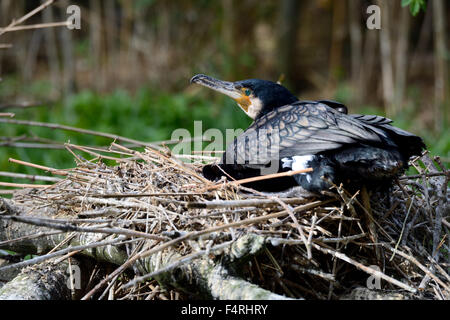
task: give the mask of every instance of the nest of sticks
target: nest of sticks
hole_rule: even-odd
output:
[[[49,259],[57,263],[84,255],[94,257],[98,264],[90,276],[91,282],[79,296],[84,298],[145,299],[187,299],[196,298],[233,299],[444,299],[450,298],[449,255],[448,187],[449,174],[438,158],[432,159],[426,154],[412,162],[420,174],[400,177],[389,192],[370,194],[359,192],[351,194],[338,185],[332,191],[336,196],[322,197],[306,197],[293,193],[267,194],[246,188],[235,182],[212,183],[201,176],[201,168],[210,158],[199,156],[175,156],[167,149],[146,148],[142,153],[115,143],[106,151],[66,144],[78,164],[74,169],[61,170],[37,166],[64,178],[51,185],[36,186],[15,192],[12,200],[0,200],[0,223],[27,225],[30,229],[0,242],[1,247],[10,246],[26,239],[48,239],[41,243],[38,257],[14,264],[18,266],[35,265]],[[81,151],[95,156],[90,162],[80,156]],[[103,276],[97,278],[92,275],[101,268]],[[181,161],[183,157],[191,158],[189,163]]]

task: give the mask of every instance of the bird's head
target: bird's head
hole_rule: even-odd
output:
[[[224,94],[234,99],[245,113],[254,120],[271,111],[277,108],[297,101],[297,98],[285,88],[277,83],[265,80],[256,79],[240,80],[242,81],[231,82],[219,80],[202,74],[199,74],[191,78],[191,83],[199,84]]]

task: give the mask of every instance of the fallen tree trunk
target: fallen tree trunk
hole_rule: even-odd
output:
[[[0,288],[0,300],[57,300],[70,299],[71,295],[71,292],[68,285],[69,276],[66,272],[68,264],[66,263],[53,264],[52,262],[43,262],[43,263],[25,268],[12,280]]]
[[[179,261],[184,257],[169,249],[136,261],[135,266],[141,274],[149,274],[157,279],[162,286],[172,286],[186,292],[195,293],[199,296],[224,300],[235,300],[244,299],[248,300],[263,299],[277,300],[286,298],[263,289],[238,277],[231,275],[223,263],[209,258],[202,258],[203,254],[189,263],[180,265]],[[0,199],[0,211],[3,211],[3,217],[10,216],[8,220],[0,219],[0,236],[1,248],[18,252],[43,254],[51,248],[57,247],[61,249],[52,256],[47,255],[22,262],[19,266],[36,263],[40,260],[77,251],[98,260],[121,265],[129,259],[123,247],[112,244],[106,245],[100,240],[102,235],[95,233],[78,233],[71,236],[67,233],[63,233],[48,235],[31,240],[28,236],[51,231],[47,227],[43,228],[17,221],[34,221],[20,219],[21,216],[31,217],[25,214],[26,207],[14,205],[11,201]],[[14,279],[0,290],[0,299],[59,299],[68,297],[60,287],[68,280],[59,272],[68,266],[63,265],[57,266],[43,262],[35,267],[25,269]],[[234,242],[220,247],[221,251],[228,251],[225,260],[235,264],[257,253],[264,245],[260,238],[247,235]],[[41,218],[50,217],[56,213],[47,208],[32,212],[32,216]],[[40,284],[45,278],[41,277],[43,270],[53,275],[46,287]],[[98,245],[92,248],[81,249],[91,244]],[[67,224],[60,229],[71,229],[71,225]],[[2,266],[0,271],[5,270],[13,266]],[[18,238],[24,238],[19,241],[7,242]],[[126,240],[123,236],[119,240]],[[48,286],[55,286],[53,290]],[[209,251],[214,254],[214,249]],[[31,286],[30,282],[36,283]]]

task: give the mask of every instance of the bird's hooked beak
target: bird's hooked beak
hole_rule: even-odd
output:
[[[226,95],[230,97],[235,100],[244,111],[248,114],[249,107],[252,103],[249,96],[245,92],[245,88],[238,84],[213,78],[209,76],[201,74],[198,74],[191,78],[190,82],[193,83],[199,84]]]

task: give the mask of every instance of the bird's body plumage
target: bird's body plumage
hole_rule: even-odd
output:
[[[248,185],[256,189],[271,191],[284,190],[298,184],[308,191],[319,192],[330,188],[330,182],[337,183],[349,181],[355,184],[378,184],[391,181],[408,167],[408,159],[414,155],[419,155],[424,146],[421,138],[391,125],[392,120],[379,116],[357,115],[348,115],[346,106],[333,101],[299,101],[285,89],[286,93],[276,84],[271,85],[264,81],[260,86],[265,86],[262,91],[250,86],[254,91],[254,95],[263,105],[252,124],[228,146],[220,164],[204,167],[204,176],[213,181],[223,175],[228,175],[234,179],[242,179],[270,173],[307,168],[313,168],[312,172],[274,180],[261,181]],[[270,95],[271,87],[276,91],[276,95]]]

